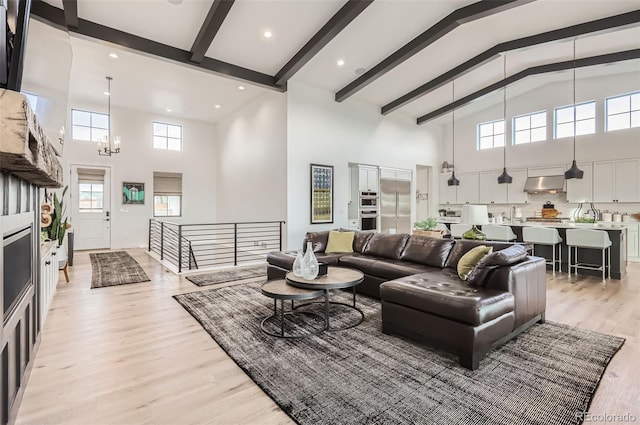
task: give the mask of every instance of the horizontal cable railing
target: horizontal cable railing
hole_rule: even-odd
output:
[[[231,265],[253,262],[264,259],[269,251],[282,250],[283,227],[284,221],[225,223],[195,224],[178,224],[154,219],[150,219],[149,226],[149,250],[159,255],[161,260],[166,260],[177,267],[179,272],[187,267],[191,269],[195,268]]]

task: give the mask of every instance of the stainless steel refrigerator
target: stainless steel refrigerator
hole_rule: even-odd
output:
[[[381,233],[411,233],[411,180],[386,178],[380,178],[380,199]]]

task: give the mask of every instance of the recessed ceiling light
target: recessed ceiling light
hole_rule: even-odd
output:
[[[215,107],[213,108],[220,109],[221,107],[221,105],[217,104],[213,106]]]
[[[345,61],[342,59],[338,59],[336,63],[338,67],[343,67],[345,65]]]
[[[109,53],[109,57],[113,59],[117,59],[118,57],[119,56],[115,53]]]
[[[245,87],[241,85],[237,87],[239,91],[240,90],[245,90]]]
[[[171,111],[172,113],[172,109],[168,108],[166,108],[165,111],[170,113]]]
[[[265,31],[264,33],[264,37],[267,38],[271,38],[273,34],[269,31]]]
[[[106,96],[110,96],[110,92],[106,91],[105,91],[102,93]]]

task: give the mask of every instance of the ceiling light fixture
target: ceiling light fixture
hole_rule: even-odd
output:
[[[573,159],[572,166],[564,173],[565,179],[582,179],[584,175],[584,172],[578,168],[576,161],[576,94],[576,72],[575,63],[576,51],[575,47],[576,43],[576,39],[574,36],[573,45]]]
[[[503,106],[504,128],[503,155],[503,171],[501,175],[497,178],[498,184],[508,184],[512,183],[513,179],[508,173],[506,167],[506,155],[507,133],[507,99],[506,92],[507,88],[506,75],[506,61],[507,55],[505,51],[504,55],[503,66],[504,83],[503,94]]]
[[[98,152],[100,156],[111,156],[120,152],[120,143],[121,145],[120,137],[117,136],[113,137],[113,142],[112,144],[111,131],[111,95],[108,98],[108,133],[105,140],[98,142],[97,145]],[[108,76],[106,78],[108,82],[108,93],[111,93],[111,84],[112,78]]]
[[[110,92],[106,91],[105,92],[104,90],[103,95],[108,96],[110,96]]]
[[[245,87],[241,85],[237,87],[239,91],[240,90],[245,90]]]
[[[108,56],[113,59],[117,59],[118,57],[119,56],[115,53],[109,53],[109,55]]]
[[[168,108],[166,108],[165,111],[169,113],[172,112],[172,109]]]
[[[456,178],[455,173],[455,80],[452,80],[452,106],[453,104],[452,113],[452,163],[451,165],[452,169],[452,173],[451,177],[447,181],[448,186],[460,186],[460,181]]]
[[[342,59],[338,59],[336,63],[338,67],[343,67],[345,65],[345,61]]]
[[[273,34],[269,31],[265,31],[264,33],[264,37],[268,39],[269,38],[271,38]]]
[[[217,104],[213,106],[215,107],[213,108],[220,109],[221,107],[221,105]]]

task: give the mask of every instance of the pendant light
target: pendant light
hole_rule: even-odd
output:
[[[497,178],[498,184],[508,184],[512,183],[513,178],[507,173],[506,164],[506,151],[507,131],[506,97],[507,99],[506,92],[507,88],[506,75],[506,52],[504,55],[503,66],[504,82],[505,84],[503,90],[503,106],[504,128],[503,158],[503,171],[501,175]]]
[[[452,173],[451,177],[447,181],[448,186],[460,186],[460,181],[456,178],[455,173],[455,103],[454,105],[455,99],[455,82],[456,81],[452,80],[452,102],[453,106],[452,111]]]
[[[111,85],[112,77],[107,76],[106,78],[108,82],[108,91],[105,93],[108,97],[108,133],[105,141],[99,142],[97,144],[98,154],[101,156],[112,156],[112,154],[118,154],[120,151],[120,146],[121,142],[119,136],[115,136],[113,139],[113,143],[112,145],[111,130]]]
[[[576,104],[576,69],[575,65],[576,49],[575,47],[576,43],[576,38],[574,38],[573,43],[573,158],[572,165],[564,174],[565,179],[583,179],[584,172],[578,168],[576,161]]]

